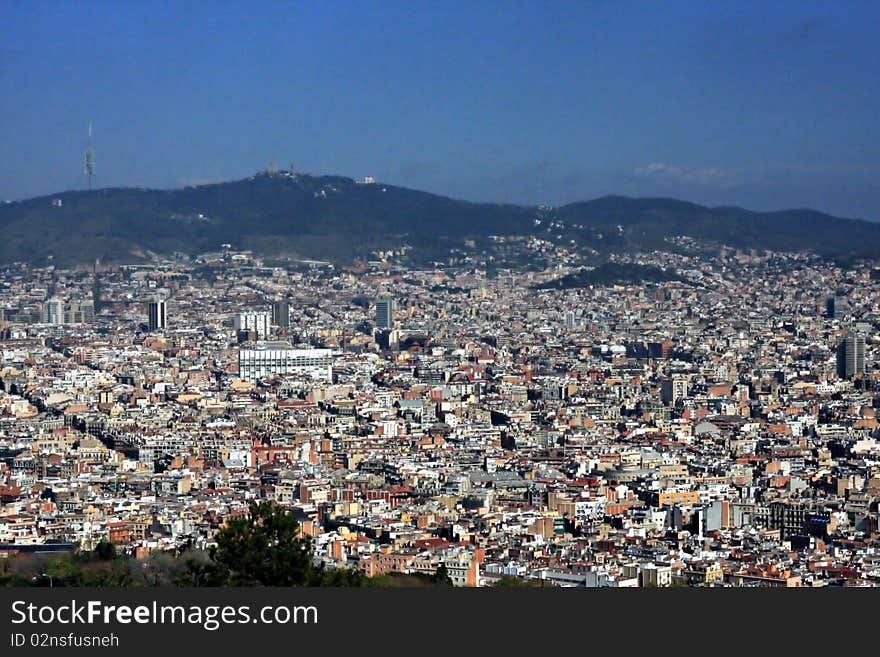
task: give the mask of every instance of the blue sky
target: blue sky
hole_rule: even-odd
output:
[[[98,186],[173,186],[243,177],[274,162],[300,171],[361,176],[473,200],[558,204],[613,193],[640,196],[673,196],[710,204],[736,204],[757,209],[812,207],[835,214],[880,220],[880,39],[880,2],[550,2],[223,2],[33,2],[0,0],[0,198],[14,199],[85,186],[82,163],[87,126],[94,123]]]

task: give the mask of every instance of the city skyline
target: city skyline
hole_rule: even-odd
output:
[[[871,608],[841,590],[880,588],[880,18],[880,2],[820,0],[482,2],[161,0],[0,0],[0,489],[0,628],[10,648],[150,647],[235,655],[276,646],[359,648],[387,627],[395,630],[379,647],[423,646],[464,618],[485,620],[470,651],[599,649],[628,640],[636,617],[612,603],[616,595],[655,597],[663,589],[709,589],[693,603],[638,615],[641,634],[680,649],[713,646],[721,618],[748,621],[748,639],[807,618],[823,595],[846,595],[854,604],[828,606],[824,626],[858,628]],[[748,590],[804,589],[802,605],[741,605]],[[610,601],[581,632],[584,611],[571,596]],[[852,649],[865,641],[831,632],[833,642]],[[792,632],[775,631],[776,642],[793,651]],[[469,608],[465,589],[489,589]],[[525,610],[528,620],[505,632],[505,624]]]
[[[606,280],[571,277],[594,257],[575,246],[514,236],[467,254],[451,244],[448,263],[422,268],[410,267],[400,249],[351,265],[272,258],[228,247],[194,256],[157,257],[150,263],[83,269],[0,264],[0,560],[0,585],[248,585],[644,588],[667,587],[876,587],[880,488],[880,267],[866,260],[844,266],[807,252],[742,250],[677,236],[662,250],[615,256]],[[268,513],[298,535],[301,559],[258,534]],[[250,540],[253,560],[223,552],[223,545]],[[677,277],[657,277],[662,267],[674,267]]]

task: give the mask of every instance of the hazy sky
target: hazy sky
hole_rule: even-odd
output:
[[[0,199],[14,199],[85,186],[82,163],[88,123],[93,122],[98,186],[171,186],[244,177],[274,162],[300,171],[361,176],[468,199],[553,204],[610,194],[673,196],[710,204],[736,204],[757,209],[809,206],[836,214],[880,220],[880,2],[727,2],[571,2],[390,2],[123,2],[0,1]]]

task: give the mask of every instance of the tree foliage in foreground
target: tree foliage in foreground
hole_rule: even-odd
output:
[[[325,567],[314,563],[314,547],[311,539],[301,534],[299,523],[288,509],[271,502],[251,503],[247,514],[229,519],[216,536],[216,545],[207,550],[186,547],[177,552],[153,552],[145,561],[119,554],[112,543],[102,540],[93,550],[51,555],[20,556],[0,561],[0,586],[148,587],[153,586],[265,586],[348,587],[371,586],[447,586],[452,584],[444,565],[433,575],[424,576],[397,574],[368,577],[358,570]]]

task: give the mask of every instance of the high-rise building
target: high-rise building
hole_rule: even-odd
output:
[[[148,310],[148,319],[149,331],[152,332],[163,330],[167,328],[167,302],[164,300],[157,300],[149,303]]]
[[[272,325],[284,328],[289,328],[290,324],[290,311],[289,302],[285,299],[274,301],[272,307]]]
[[[234,321],[234,327],[236,332],[247,331],[254,331],[259,339],[264,339],[269,336],[271,319],[271,313],[267,311],[246,311],[236,314]]]
[[[245,381],[255,382],[267,376],[291,374],[306,375],[312,378],[332,382],[332,349],[296,349],[286,343],[264,343],[251,348],[243,348],[239,350],[239,377]]]
[[[94,321],[95,310],[93,301],[74,301],[69,304],[65,312],[65,322],[73,324],[87,324]]]
[[[573,310],[568,310],[565,315],[565,325],[567,329],[573,329],[577,327],[577,319]]]
[[[661,382],[661,398],[663,403],[671,406],[675,406],[679,400],[687,397],[687,376],[678,374],[666,379]]]
[[[850,306],[847,297],[838,295],[828,296],[826,300],[826,316],[830,319],[843,319],[850,311]]]
[[[834,295],[827,298],[825,303],[826,311],[826,316],[830,319],[841,319],[849,313],[850,309],[848,299],[844,296]]]
[[[96,310],[95,301],[89,301],[87,302],[82,302],[81,305],[82,319],[83,323],[90,323],[94,322]]]
[[[392,298],[386,297],[377,298],[376,305],[376,328],[393,328],[394,324],[394,320],[393,316],[394,310],[394,302]]]
[[[52,297],[45,302],[43,310],[43,322],[49,324],[53,324],[60,325],[65,323],[65,304],[63,299],[56,297]]]
[[[850,331],[840,343],[837,348],[837,373],[840,378],[847,379],[865,371],[865,340],[864,335]]]

